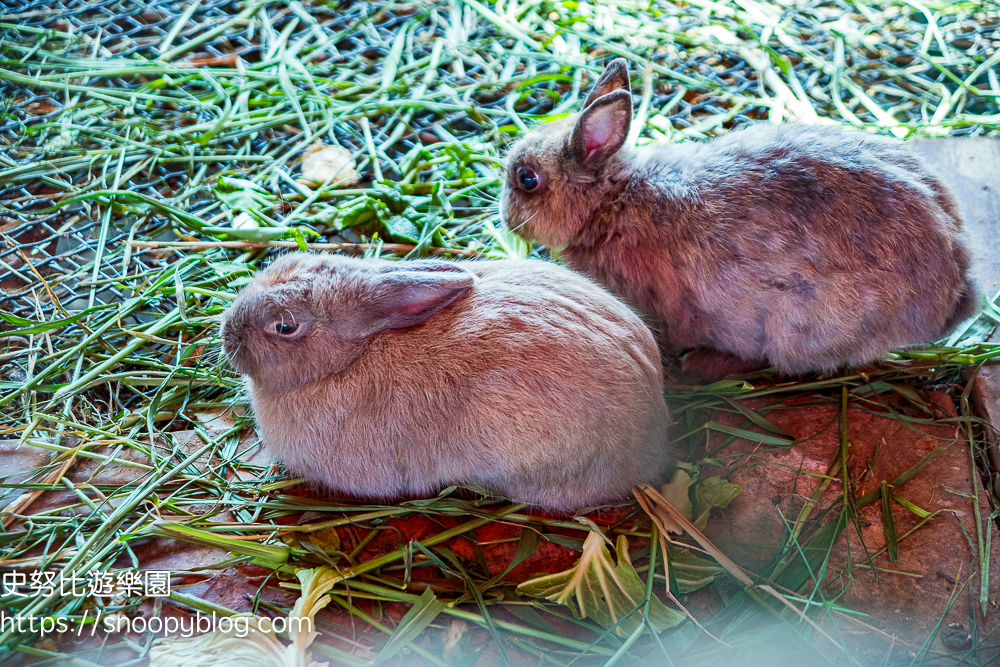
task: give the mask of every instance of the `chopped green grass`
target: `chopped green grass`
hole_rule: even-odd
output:
[[[496,208],[504,148],[523,128],[573,112],[607,58],[628,57],[641,98],[632,139],[638,143],[707,138],[755,120],[843,123],[899,137],[995,135],[1000,128],[998,12],[977,2],[723,2],[431,1],[409,4],[198,1],[148,4],[122,0],[92,9],[27,12],[0,25],[0,291],[0,436],[53,457],[28,476],[0,479],[0,571],[58,569],[66,576],[142,566],[136,553],[146,541],[169,536],[230,551],[231,558],[199,574],[253,562],[287,581],[297,568],[331,565],[342,571],[330,604],[377,633],[329,623],[319,629],[329,657],[356,665],[411,649],[430,664],[468,664],[486,650],[504,660],[559,664],[684,663],[747,651],[771,636],[804,647],[813,641],[790,609],[834,623],[858,624],[832,593],[801,589],[822,579],[837,535],[850,530],[856,505],[901,502],[886,489],[831,507],[818,506],[822,491],[848,477],[837,458],[789,528],[767,580],[735,570],[725,579],[687,536],[667,543],[638,508],[610,511],[601,525],[533,515],[500,499],[454,494],[389,507],[307,496],[269,465],[247,462],[257,446],[238,379],[219,357],[217,318],[251,274],[284,249],[305,248],[378,256],[507,257],[543,254],[501,229]],[[952,394],[974,458],[985,426],[969,413],[966,369],[1000,356],[1000,346],[984,343],[999,318],[995,302],[941,345],[898,351],[892,363],[791,384],[765,375],[703,387],[668,386],[679,441],[699,465],[725,462],[729,443],[748,436],[765,450],[793,444],[765,415],[786,401],[887,413],[915,430],[952,421],[925,410],[928,387]],[[521,527],[515,559],[527,559],[545,542],[579,551],[594,529],[628,539],[646,597],[631,613],[626,637],[548,602],[518,594],[486,566],[484,525]],[[51,594],[29,599],[6,595],[0,605],[24,616],[134,612],[141,599],[84,598]],[[300,158],[316,142],[341,145],[350,152],[361,181],[346,186],[302,184]],[[655,636],[650,595],[692,593],[691,580],[705,587],[685,606],[704,627],[687,622]],[[441,529],[357,560],[390,520],[420,515]],[[56,660],[70,657],[32,633],[1,630],[0,651]],[[431,589],[443,607],[430,625],[396,625],[382,610],[392,604],[431,605],[420,593]],[[71,472],[84,461],[135,473],[126,481],[93,484]],[[982,575],[974,607],[986,609],[990,530],[972,539]],[[444,630],[446,617],[466,624],[455,649],[422,637]],[[175,590],[171,602],[205,612],[229,613],[214,603]],[[47,509],[39,499],[58,490],[72,492],[67,505]],[[142,662],[143,644],[109,639],[112,644]],[[464,540],[477,556],[459,556],[449,540]],[[82,651],[75,659],[101,664],[100,654]],[[287,611],[257,597],[254,604],[276,613]],[[913,654],[932,658],[929,642]],[[354,531],[343,544],[336,529]],[[755,614],[770,623],[762,635]]]

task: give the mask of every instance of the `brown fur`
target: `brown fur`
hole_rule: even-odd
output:
[[[321,482],[333,489],[363,497],[391,498],[432,493],[452,483],[470,483],[554,510],[570,510],[621,497],[636,483],[660,481],[673,464],[667,437],[668,421],[657,349],[651,333],[633,311],[583,276],[542,261],[449,262],[429,260],[400,262],[297,253],[286,255],[257,275],[226,312],[222,326],[225,353],[245,377],[263,441],[293,472]],[[274,325],[294,321],[300,328],[290,337],[275,334]]]
[[[616,123],[606,142],[613,148],[627,136],[631,115],[630,89],[624,60],[608,67],[581,114],[535,128],[510,148],[500,210],[507,226],[522,236],[561,249],[571,267],[589,274],[651,318],[668,353],[696,346],[733,354],[750,363],[769,363],[785,373],[800,373],[868,362],[901,345],[926,342],[941,336],[973,311],[975,293],[967,276],[968,254],[958,237],[962,224],[951,192],[899,141],[839,128],[792,125],[757,125],[709,142],[617,148],[603,159],[586,137],[607,135],[607,128],[592,121],[597,106],[607,107]],[[517,185],[517,168],[530,168],[538,174],[539,187],[529,193]],[[580,145],[591,146],[590,159],[580,153]]]

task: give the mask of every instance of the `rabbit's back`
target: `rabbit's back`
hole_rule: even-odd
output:
[[[636,150],[624,199],[631,204],[669,204],[654,223],[672,233],[691,237],[704,234],[727,235],[735,240],[725,246],[738,256],[761,256],[785,249],[815,251],[831,262],[851,262],[865,253],[881,253],[880,247],[867,247],[858,241],[867,238],[889,240],[895,235],[925,233],[952,236],[962,228],[951,193],[904,144],[894,140],[836,128],[793,125],[756,125],[705,143],[650,146]]]
[[[293,471],[309,473],[332,487],[362,495],[386,497],[433,492],[445,483],[472,483],[553,508],[569,509],[620,496],[640,481],[657,481],[672,465],[666,432],[669,421],[662,393],[662,378],[657,347],[648,329],[634,312],[585,278],[543,261],[463,263],[480,278],[474,288],[419,326],[376,334],[346,371],[291,395],[269,398],[269,406],[255,405],[260,425],[283,423],[283,433],[264,433],[265,439]],[[261,411],[281,412],[297,409],[301,420],[270,420]]]
[[[705,346],[731,352],[748,359],[766,359],[783,370],[797,372],[865,362],[900,344],[924,342],[935,337],[969,305],[968,255],[957,238],[962,226],[949,190],[900,142],[836,128],[758,125],[706,143],[641,148],[621,159],[621,190],[601,203],[587,232],[593,236],[570,248],[569,260],[651,315],[655,315],[676,346]],[[615,243],[598,243],[598,238],[614,237]]]

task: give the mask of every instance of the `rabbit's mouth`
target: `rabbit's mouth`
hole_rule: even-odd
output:
[[[221,326],[222,351],[231,366],[239,373],[245,375],[251,374],[255,367],[250,350],[250,341],[246,340],[247,332],[238,326],[233,326],[232,318],[224,316]]]
[[[499,206],[499,213],[500,221],[507,230],[526,240],[530,241],[534,239],[536,232],[531,223],[539,211],[528,211],[520,201],[514,204],[510,201],[512,197],[507,193],[505,187],[505,192],[501,195]]]

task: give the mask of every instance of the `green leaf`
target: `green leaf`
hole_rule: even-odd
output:
[[[881,504],[883,529],[888,556],[891,563],[897,562],[898,558],[898,541],[891,506],[891,500],[887,483],[883,480],[880,485]]]
[[[158,199],[137,192],[114,190],[98,190],[60,200],[55,206],[33,212],[37,214],[52,212],[79,202],[92,199],[107,200],[111,202],[110,198],[120,199],[125,198],[137,200],[161,211],[184,226],[195,231],[200,231],[205,225],[204,221],[182,209],[169,205]]]
[[[495,227],[490,220],[485,220],[482,226],[483,231],[495,242],[488,253],[490,258],[511,259],[520,259],[527,258],[530,254],[530,245],[504,227],[500,228]]]
[[[322,235],[306,227],[295,227],[279,226],[277,227],[263,227],[255,229],[234,229],[227,227],[206,227],[201,230],[205,234],[222,238],[230,238],[254,242],[266,242],[285,239],[291,239],[299,242],[300,246],[305,245],[304,237],[307,235],[311,237],[318,237]]]
[[[244,263],[216,260],[208,262],[209,267],[213,269],[220,277],[229,277],[235,274],[246,275],[251,273],[249,267]]]
[[[518,592],[534,597],[544,598],[569,607],[577,618],[591,618],[606,629],[616,626],[614,632],[621,637],[630,636],[642,623],[641,610],[631,613],[646,602],[646,587],[636,573],[629,559],[627,537],[619,536],[616,548],[619,558],[617,566],[612,560],[604,540],[596,532],[590,532],[584,543],[582,556],[572,568],[563,572],[536,578],[518,585]],[[676,626],[686,618],[683,613],[666,607],[657,597],[649,597],[649,619],[657,632]]]
[[[894,387],[889,383],[879,380],[858,388],[854,390],[854,394],[858,396],[865,396],[871,394],[880,394],[889,392],[894,390]]]
[[[898,503],[920,519],[925,519],[931,516],[931,512],[924,510],[905,498],[897,495],[891,495],[892,499]]]
[[[722,380],[702,387],[691,393],[696,394],[737,394],[752,391],[754,388],[749,382],[738,380]]]
[[[583,540],[554,533],[546,533],[544,536],[545,540],[552,543],[574,551],[581,552],[583,551]]]
[[[237,540],[213,533],[193,528],[177,522],[161,521],[156,521],[144,530],[143,534],[159,535],[227,550],[232,553],[250,556],[257,562],[271,568],[276,569],[286,564],[290,553],[288,547],[263,545],[243,540]]]
[[[391,47],[388,55],[383,62],[383,69],[380,87],[383,91],[387,89],[396,81],[396,74],[402,53],[405,46],[407,30],[411,24],[407,23],[400,29],[395,38]]]
[[[501,580],[505,576],[512,570],[530,557],[536,552],[540,542],[540,537],[538,532],[529,528],[523,528],[518,548],[513,558],[510,563],[504,571],[490,579],[487,586],[483,586],[483,590],[485,590],[494,583]]]
[[[781,447],[790,448],[794,445],[794,440],[765,435],[757,433],[744,429],[727,425],[714,421],[710,421],[706,424],[706,428],[743,438],[753,442]]]
[[[718,476],[713,476],[700,482],[695,488],[695,499],[693,515],[693,522],[698,529],[704,530],[707,525],[711,507],[719,507],[724,508],[728,506],[729,502],[742,492],[742,487],[722,479]]]
[[[375,663],[383,662],[394,656],[408,645],[444,610],[444,606],[435,596],[432,590],[429,586],[403,618],[395,630],[374,660]]]
[[[228,227],[220,227],[211,226],[204,227],[201,231],[205,234],[222,238],[229,238],[257,242],[265,242],[282,239],[289,231],[290,227],[264,227],[253,229],[249,228],[245,229],[236,229]]]
[[[398,191],[381,184],[376,184],[374,187],[375,193],[371,196],[384,204],[392,214],[400,215],[409,207],[409,202]]]
[[[214,192],[219,200],[234,211],[258,211],[264,208],[270,208],[273,203],[274,199],[265,189],[253,182],[243,179],[219,177]]]
[[[918,407],[927,412],[933,413],[932,407],[925,402],[913,388],[903,385],[892,384],[892,389]]]
[[[697,498],[702,499],[710,505],[714,507],[726,508],[732,500],[736,498],[743,490],[741,486],[730,482],[718,476],[713,476],[701,481],[696,490]]]
[[[789,433],[782,428],[774,424],[755,411],[728,397],[723,396],[724,400],[740,412],[758,426],[764,429],[781,436],[792,437]]]
[[[299,91],[289,76],[287,65],[294,60],[283,46],[280,51],[280,57],[283,62],[278,66],[278,77],[280,86],[285,94],[288,101],[297,115],[302,129],[308,138],[310,131],[310,126],[303,112],[299,99]]]
[[[847,512],[841,512],[837,519],[819,528],[803,542],[799,542],[799,546],[791,545],[788,559],[790,563],[773,582],[796,592],[812,576],[821,579],[824,574],[820,569],[846,525]]]
[[[0,311],[0,319],[8,323],[20,326],[33,326],[39,324],[36,320],[33,320],[19,317],[12,314]],[[0,335],[6,334],[10,335],[15,332],[0,332]]]
[[[296,243],[300,252],[306,252],[308,249],[304,231],[311,232],[311,235],[319,236],[318,234],[306,228],[298,227],[294,227],[289,230],[288,234]]]
[[[111,308],[117,307],[118,304],[106,304],[93,307],[66,318],[48,321],[40,323],[34,320],[22,318],[0,311],[0,319],[14,325],[21,326],[25,328],[0,332],[0,338],[8,336],[20,336],[48,331],[74,323],[94,313]]]
[[[536,630],[557,635],[563,634],[531,606],[527,605],[513,604],[515,605],[505,605],[505,612],[509,613],[522,621],[528,626]]]
[[[670,572],[677,585],[677,592],[682,595],[699,589],[711,583],[718,576],[726,573],[726,569],[716,562],[701,558],[688,550],[670,546],[668,552]]]
[[[354,204],[337,210],[337,217],[333,221],[338,230],[365,224],[373,220],[377,217],[376,201],[366,198]]]
[[[405,241],[411,243],[417,243],[420,237],[420,230],[408,219],[400,215],[392,215],[385,223],[387,233],[394,239],[400,241]]]

